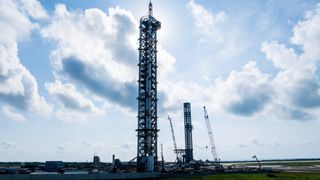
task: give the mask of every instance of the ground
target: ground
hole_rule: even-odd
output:
[[[170,180],[188,179],[192,180],[190,179],[213,180],[273,180],[277,179],[286,180],[298,180],[302,179],[302,180],[306,179],[311,180],[320,180],[320,172],[318,173],[292,173],[283,172],[279,173],[271,173],[251,174],[225,174],[213,175],[192,177],[170,178]]]

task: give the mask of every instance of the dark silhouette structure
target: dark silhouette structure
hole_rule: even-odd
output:
[[[137,170],[141,172],[147,171],[151,172],[158,169],[157,158],[158,160],[157,149],[157,135],[159,130],[157,128],[157,81],[157,36],[156,31],[160,29],[161,25],[160,22],[153,17],[152,3],[150,1],[149,6],[149,10],[148,14],[140,19],[139,58],[139,62],[138,66],[139,68],[138,91],[138,115],[137,144]]]
[[[193,161],[193,150],[192,133],[192,128],[191,111],[191,104],[187,102],[183,104],[184,112],[184,127],[185,133],[185,160],[188,164],[192,159]]]

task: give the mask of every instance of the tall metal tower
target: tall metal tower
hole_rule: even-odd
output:
[[[192,134],[192,129],[191,112],[191,104],[187,102],[185,103],[184,104],[184,117],[185,135],[185,152],[186,162],[191,162],[189,161],[193,160],[193,151]]]
[[[157,36],[156,31],[161,28],[161,23],[153,17],[153,13],[152,4],[150,0],[149,6],[149,10],[148,14],[140,19],[139,57],[139,61],[138,68],[139,66],[138,93],[138,115],[137,144],[137,170],[141,172],[146,171],[151,172],[158,168],[157,158],[158,160],[157,151],[157,134],[159,130],[157,128],[157,82],[157,52],[156,48],[157,40]]]

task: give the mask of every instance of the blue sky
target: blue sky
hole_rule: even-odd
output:
[[[182,109],[183,102],[191,102],[193,123],[194,155],[196,159],[213,159],[208,148],[209,142],[204,120],[202,107],[206,105],[210,118],[218,156],[223,160],[242,160],[249,159],[255,154],[261,159],[292,158],[319,158],[320,99],[319,68],[320,56],[320,2],[311,0],[270,1],[223,1],[189,0],[178,1],[162,0],[153,0],[154,15],[163,25],[158,32],[159,96],[159,144],[163,143],[165,160],[174,160],[173,146],[167,114],[171,115],[175,129],[178,148],[184,148],[183,114]],[[91,160],[94,154],[99,155],[103,161],[111,161],[112,154],[125,161],[136,157],[136,113],[138,45],[138,26],[139,18],[147,13],[147,0],[128,1],[124,0],[65,1],[31,0],[11,0],[1,2],[0,13],[0,161],[43,161],[48,160],[81,161]]]

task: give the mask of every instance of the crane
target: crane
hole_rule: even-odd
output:
[[[258,164],[260,171],[261,169],[261,165],[256,155],[252,156],[252,158],[256,160]]]
[[[180,161],[177,149],[177,147],[175,138],[174,131],[172,123],[172,121],[169,115],[168,114],[168,119],[170,123],[171,130],[174,146],[174,151],[176,155],[177,161],[179,162]]]
[[[211,148],[212,154],[215,162],[218,163],[218,159],[217,155],[214,141],[213,136],[213,135],[210,123],[208,114],[206,110],[205,106],[203,107],[204,109],[204,117],[206,124],[209,137]]]

